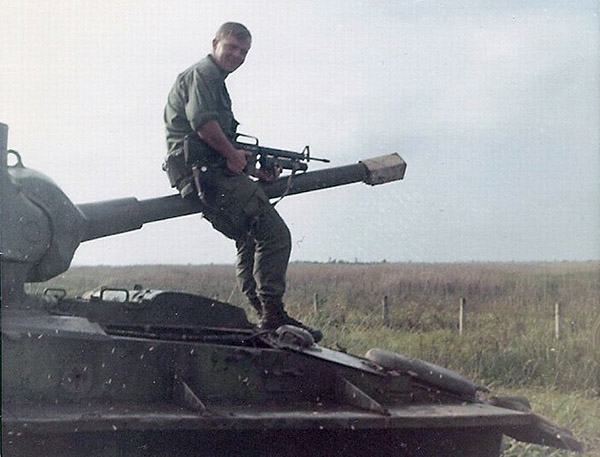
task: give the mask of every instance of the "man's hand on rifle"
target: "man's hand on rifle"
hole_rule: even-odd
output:
[[[227,164],[228,169],[235,174],[239,174],[243,173],[247,165],[247,158],[253,154],[243,149],[237,149],[233,148],[226,156]]]
[[[247,165],[247,158],[252,154],[241,148],[236,148],[225,136],[216,120],[209,120],[203,124],[198,130],[198,134],[202,140],[225,157],[228,169],[233,173],[238,174],[243,173]]]
[[[276,164],[272,167],[272,172],[261,169],[256,169],[253,174],[256,177],[260,180],[269,182],[278,179],[282,171],[281,166]]]

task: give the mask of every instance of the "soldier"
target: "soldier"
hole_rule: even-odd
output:
[[[179,75],[169,94],[164,114],[169,155],[181,154],[185,141],[201,139],[212,151],[202,169],[202,199],[205,206],[204,216],[212,223],[213,227],[236,242],[237,252],[237,274],[239,286],[259,315],[259,329],[273,330],[284,324],[299,326],[309,331],[318,342],[322,337],[321,331],[309,327],[287,315],[283,302],[286,273],[291,251],[291,239],[289,229],[257,183],[244,173],[247,163],[247,152],[232,145],[238,124],[232,112],[231,102],[225,83],[226,77],[242,65],[251,47],[251,34],[245,26],[239,23],[227,22],[218,29],[212,43],[212,53]],[[170,175],[172,185],[176,185],[183,195],[189,191],[189,181],[175,182]],[[263,172],[257,176],[261,179],[272,180],[278,177],[280,170],[276,170],[274,175],[268,176]]]

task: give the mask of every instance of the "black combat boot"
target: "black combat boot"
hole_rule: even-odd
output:
[[[255,297],[248,297],[249,301],[249,302],[252,307],[256,312],[258,318],[261,319],[263,310],[261,301],[258,297],[254,296]]]
[[[323,337],[321,330],[309,326],[289,316],[284,310],[282,301],[278,300],[266,300],[263,304],[262,309],[262,313],[258,327],[261,330],[275,330],[284,325],[289,325],[301,328],[309,332],[312,336],[315,342],[319,342]]]

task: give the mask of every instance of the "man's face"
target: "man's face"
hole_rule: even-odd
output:
[[[218,66],[223,70],[230,73],[236,70],[245,60],[247,54],[251,46],[251,39],[239,39],[231,35],[227,35],[218,39],[216,38],[212,41],[213,49],[213,57]]]

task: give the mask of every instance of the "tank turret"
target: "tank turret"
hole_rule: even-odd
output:
[[[24,282],[38,282],[50,279],[67,270],[75,252],[81,242],[139,229],[146,223],[202,212],[202,205],[198,199],[182,199],[178,194],[144,200],[129,198],[75,205],[51,179],[36,171],[27,168],[17,152],[7,150],[8,125],[0,124],[1,170],[1,215],[2,219],[1,246],[3,307],[27,307],[32,305],[33,298],[23,295]],[[268,196],[274,198],[362,181],[372,186],[403,178],[406,165],[397,153],[386,156],[362,161],[356,164],[303,173],[294,176],[293,181],[284,176],[275,182],[262,184]]]

